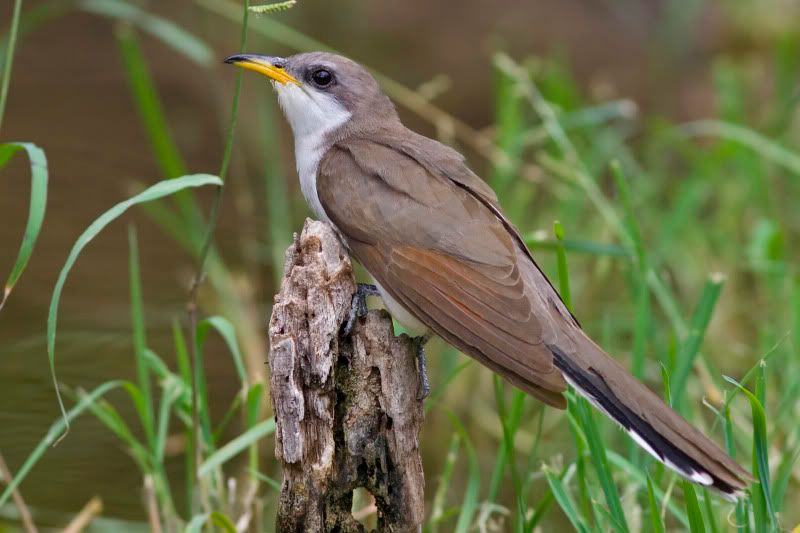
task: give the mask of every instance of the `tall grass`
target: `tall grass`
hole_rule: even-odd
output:
[[[8,95],[15,48],[18,34],[20,15],[21,17],[22,0],[14,0],[13,9],[10,20],[10,26],[2,66],[2,77],[0,80],[0,131],[2,131],[2,127]]]
[[[0,144],[0,168],[1,170],[14,154],[19,151],[25,151],[29,159],[31,178],[31,189],[28,216],[23,238],[13,266],[0,295],[0,311],[2,311],[6,301],[26,268],[31,256],[44,220],[47,201],[48,179],[47,159],[44,151],[34,144],[25,142]]]
[[[738,68],[725,62],[716,66],[717,117],[686,124],[639,118],[631,101],[595,102],[585,96],[564,62],[556,60],[518,61],[500,52],[486,68],[493,81],[494,130],[491,135],[470,126],[396,81],[379,75],[389,94],[402,106],[453,137],[492,184],[539,261],[586,329],[619,359],[739,460],[746,458],[757,481],[736,506],[684,482],[634,447],[627,437],[572,392],[564,414],[545,408],[449,349],[430,348],[434,388],[426,404],[427,423],[421,436],[428,482],[428,515],[424,531],[533,531],[568,527],[580,531],[774,531],[793,526],[800,516],[790,503],[799,497],[800,434],[796,416],[800,389],[800,278],[796,248],[800,159],[792,147],[791,120],[749,121],[744,94],[751,89]],[[259,368],[263,359],[262,316],[253,313],[253,295],[242,292],[212,238],[222,199],[222,185],[235,157],[247,158],[259,190],[257,205],[267,213],[258,242],[257,265],[279,278],[285,248],[298,224],[286,180],[291,161],[279,161],[277,115],[269,95],[260,89],[253,128],[249,116],[235,122],[241,74],[222,70],[220,76],[236,76],[218,176],[190,175],[139,39],[144,34],[206,68],[215,54],[200,33],[122,0],[84,0],[71,6],[111,19],[130,93],[163,179],[111,208],[77,238],[52,294],[46,342],[57,393],[66,395],[62,413],[0,494],[1,507],[23,481],[75,418],[90,412],[128,449],[146,488],[145,520],[169,530],[238,529],[248,526],[271,530],[280,477],[263,459],[276,427],[265,404],[266,391]],[[141,277],[138,234],[132,226],[128,233],[131,351],[136,377],[111,380],[89,391],[57,381],[55,373],[56,329],[61,292],[82,250],[101,230],[139,205],[196,265],[195,289],[207,269],[211,304],[198,305],[195,290],[189,300],[190,321],[178,316],[166,326],[172,330],[171,354],[156,354],[150,346],[146,319],[148,280]],[[195,0],[192,6],[238,37],[243,50],[250,29],[253,50],[277,45],[297,49],[331,49],[272,15],[247,20],[248,6],[225,0]],[[29,154],[34,188],[26,237],[7,286],[13,286],[31,255],[46,200],[46,161],[32,144],[0,146],[0,166],[22,148]],[[204,353],[210,333],[220,337],[240,389],[217,418],[212,415]],[[774,109],[765,104],[764,117],[793,111],[791,65],[800,61],[798,49],[781,47],[780,98]],[[187,475],[171,479],[164,469],[167,440],[178,435]],[[1,121],[17,30],[26,20],[16,0],[0,96]],[[212,210],[204,211],[191,189],[213,185]],[[121,417],[120,401],[133,404],[135,419]],[[535,185],[521,176],[539,175]],[[541,231],[555,219],[554,232]]]

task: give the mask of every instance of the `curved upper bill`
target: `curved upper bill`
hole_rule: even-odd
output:
[[[286,62],[283,58],[272,56],[266,56],[251,54],[239,54],[230,56],[224,59],[225,63],[233,64],[242,68],[254,71],[266,76],[273,80],[283,84],[290,83],[301,85],[298,80],[286,72],[284,67]]]

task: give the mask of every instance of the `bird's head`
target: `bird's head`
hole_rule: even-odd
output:
[[[393,104],[383,93],[373,76],[362,66],[348,58],[325,52],[313,52],[294,55],[286,58],[248,54],[233,55],[223,61],[262,74],[269,78],[278,96],[279,102],[292,128],[296,138],[330,132],[342,128],[368,130],[398,120]]]

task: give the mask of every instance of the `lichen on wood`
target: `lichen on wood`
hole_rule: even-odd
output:
[[[420,380],[416,368],[414,346],[407,336],[394,337],[390,316],[378,309],[357,320],[351,334],[343,337],[341,329],[349,314],[356,285],[349,256],[331,227],[325,223],[307,220],[301,233],[287,251],[282,284],[275,301],[269,327],[270,390],[276,421],[276,455],[284,471],[277,521],[277,531],[336,531],[344,533],[368,531],[352,514],[353,491],[360,486],[374,496],[377,513],[377,531],[417,531],[424,518],[424,481],[418,438],[423,418],[422,403],[416,398]]]

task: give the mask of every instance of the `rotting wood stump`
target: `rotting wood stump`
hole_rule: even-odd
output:
[[[340,532],[345,533],[367,531],[352,515],[353,491],[360,486],[374,495],[379,532],[417,531],[424,518],[424,479],[417,437],[423,420],[422,402],[416,398],[420,385],[411,338],[394,336],[391,319],[385,311],[373,310],[357,321],[350,336],[342,337],[341,328],[349,314],[356,285],[349,256],[329,224],[307,220],[302,232],[287,251],[281,290],[275,299],[269,330],[270,350],[269,354],[270,388],[276,421],[276,456],[282,464],[284,475],[277,518],[277,531]]]

